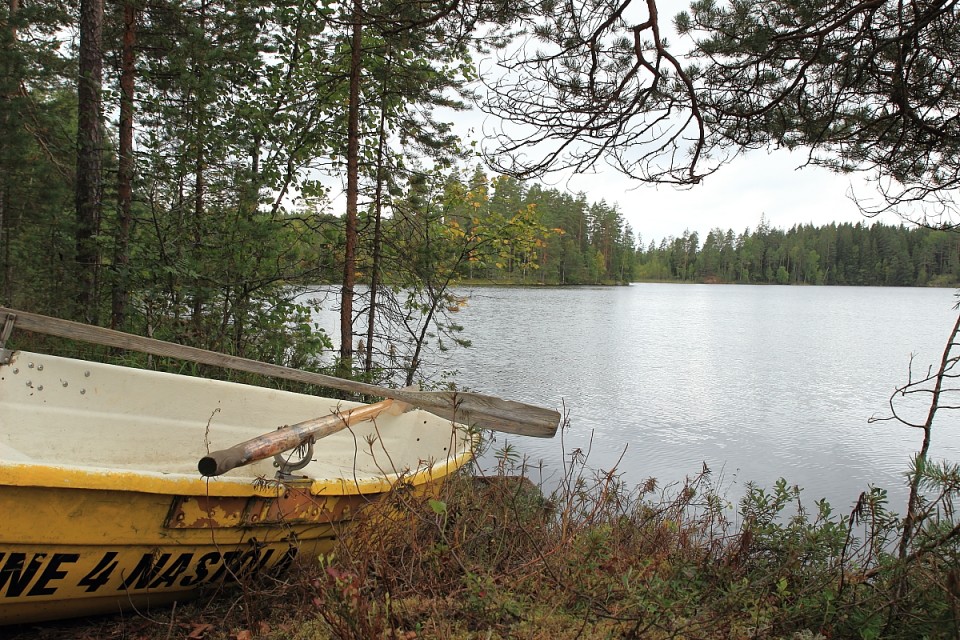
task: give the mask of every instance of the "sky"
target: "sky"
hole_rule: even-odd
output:
[[[802,153],[780,150],[772,152],[755,151],[740,157],[706,178],[701,185],[682,189],[636,183],[611,170],[599,174],[579,176],[552,186],[585,192],[589,202],[604,200],[609,204],[616,203],[634,230],[642,235],[644,244],[671,236],[678,237],[687,230],[698,232],[701,242],[712,228],[731,229],[738,234],[748,228],[755,229],[763,216],[768,226],[785,230],[797,224],[825,225],[834,222],[853,222],[899,224],[900,220],[890,215],[871,219],[865,218],[849,195],[867,196],[875,191],[861,176],[836,174],[820,167],[811,166],[800,168],[806,158]]]

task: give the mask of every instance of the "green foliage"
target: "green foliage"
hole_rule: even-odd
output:
[[[700,113],[711,129],[714,149],[771,147],[805,148],[811,162],[839,172],[865,171],[876,185],[876,198],[859,203],[866,211],[894,210],[905,218],[952,226],[958,170],[955,66],[958,61],[957,15],[952,5],[923,1],[905,5],[892,0],[863,3],[814,0],[757,2],[699,0],[675,19],[679,33],[692,39],[695,65],[690,67],[692,81],[705,90],[698,93]]]
[[[754,231],[748,229],[738,235],[731,230],[712,229],[699,249],[697,234],[687,232],[679,238],[667,238],[658,246],[653,244],[637,252],[637,278],[643,280],[660,280],[827,285],[876,286],[952,286],[960,282],[960,236],[955,232],[918,227],[892,226],[876,223],[871,225],[846,223],[821,226],[797,225],[786,231],[770,228],[762,219]]]
[[[136,6],[135,131],[137,151],[133,215],[122,274],[113,264],[119,227],[113,182],[107,177],[97,247],[100,258],[100,318],[104,318],[112,286],[128,292],[123,329],[231,353],[310,367],[328,341],[293,302],[294,286],[335,280],[343,272],[343,221],[320,210],[328,204],[320,173],[342,170],[347,52],[342,37],[348,28],[330,3],[244,1],[240,3],[204,2]],[[76,16],[46,3],[0,5],[0,167],[0,293],[5,304],[68,317],[74,315],[67,287],[76,249],[72,185],[76,135],[75,52],[59,42]],[[473,74],[466,39],[448,37],[462,27],[463,16],[432,4],[364,3],[371,21],[364,45],[364,67],[375,82],[365,84],[364,108],[362,170],[371,194],[387,174],[386,192],[399,193],[418,153],[445,167],[460,151],[448,124],[431,118],[434,107],[462,109],[463,80]],[[123,28],[115,11],[108,11],[106,27],[107,95],[116,108],[115,74]],[[405,157],[375,154],[380,132],[403,145]],[[429,304],[442,306],[456,304],[441,290]],[[115,176],[115,158],[106,150],[107,176]],[[420,276],[430,271],[430,259],[416,262]],[[416,296],[429,289],[421,278],[413,283]],[[473,18],[494,16],[481,7]],[[111,141],[113,122],[108,122],[106,140]]]
[[[28,98],[0,101],[0,121],[32,124],[29,128],[19,128],[3,136],[0,152],[0,204],[2,231],[0,242],[0,297],[8,303],[48,311],[60,308],[71,291],[69,283],[75,249],[73,236],[74,228],[72,179],[70,172],[75,161],[72,139],[76,130],[75,97],[68,91],[37,91]]]
[[[592,284],[628,282],[634,278],[635,258],[633,232],[617,208],[603,203],[589,205],[583,193],[576,197],[536,185],[529,187],[514,179],[504,176],[490,178],[478,168],[467,178],[454,174],[447,176],[440,213],[443,221],[441,242],[458,256],[462,248],[466,254],[456,259],[455,276],[467,280],[517,284]]]

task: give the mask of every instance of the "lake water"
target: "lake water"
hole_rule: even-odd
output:
[[[508,441],[534,465],[545,464],[547,482],[574,448],[590,449],[589,466],[606,470],[616,466],[628,483],[637,485],[652,475],[663,484],[679,482],[707,465],[735,499],[749,480],[768,487],[781,477],[802,487],[807,501],[825,497],[836,507],[845,509],[871,484],[888,489],[895,509],[905,504],[904,471],[920,443],[921,432],[892,422],[868,423],[870,416],[888,416],[891,391],[908,380],[911,353],[915,378],[940,359],[955,318],[955,291],[948,289],[637,284],[627,287],[565,288],[476,288],[458,319],[474,346],[451,352],[444,367],[459,370],[455,378],[465,388],[568,410],[571,424],[562,442],[499,435],[495,448]],[[933,455],[960,460],[960,413],[942,410],[935,427]],[[911,416],[921,422],[927,406],[915,407]]]
[[[663,485],[678,483],[707,465],[732,501],[742,494],[746,481],[770,487],[780,476],[802,487],[807,503],[825,496],[837,509],[847,509],[870,484],[888,489],[893,507],[902,512],[907,497],[903,474],[920,444],[921,432],[892,422],[868,423],[870,416],[888,416],[892,390],[906,382],[912,353],[914,378],[939,361],[956,317],[953,289],[636,284],[626,287],[530,288],[485,287],[464,291],[471,299],[457,317],[473,347],[451,350],[437,367],[457,371],[453,378],[464,388],[568,411],[570,426],[561,441],[498,435],[494,450],[509,442],[532,466],[544,466],[542,480],[555,483],[566,457],[577,448],[590,452],[588,466],[608,471],[615,466],[629,485],[641,484],[652,475]],[[935,426],[933,455],[960,460],[960,411],[941,411]],[[328,330],[336,329],[336,315],[324,313],[319,319]],[[926,405],[915,407],[910,416],[922,422]]]

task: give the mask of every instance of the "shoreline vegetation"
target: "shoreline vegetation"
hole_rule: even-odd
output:
[[[524,230],[471,251],[452,273],[456,284],[522,286],[549,285],[611,285],[635,282],[684,282],[714,284],[780,284],[862,286],[925,286],[948,287],[960,285],[960,244],[954,231],[878,223],[832,223],[824,226],[796,225],[787,230],[770,227],[762,215],[757,227],[737,233],[731,229],[714,228],[704,237],[693,231],[645,243],[642,234],[634,231],[617,204],[589,203],[583,193],[575,197],[536,186],[528,188],[508,177],[492,178],[493,192],[483,204],[493,216],[509,220],[508,227]],[[502,203],[504,190],[518,213],[510,219],[510,205]],[[455,232],[445,240],[458,240]],[[337,282],[334,272],[329,281]]]
[[[836,638],[955,638],[958,630],[958,575],[956,538],[943,539],[942,523],[926,522],[941,531],[937,540],[930,530],[915,538],[905,559],[898,559],[895,548],[904,520],[887,509],[885,491],[874,487],[863,492],[852,509],[835,510],[823,501],[808,503],[799,489],[782,480],[769,490],[751,485],[738,506],[728,504],[706,468],[679,486],[660,487],[653,478],[637,488],[624,485],[616,471],[592,471],[579,450],[568,455],[567,474],[548,496],[522,476],[523,465],[509,449],[496,452],[500,465],[491,477],[460,473],[432,498],[416,498],[399,488],[384,502],[367,505],[367,513],[329,556],[307,559],[285,575],[246,577],[198,601],[126,617],[114,616],[12,628],[11,640],[70,637],[79,640],[98,638],[245,640],[497,639],[544,640],[559,638],[778,638],[801,640]]]

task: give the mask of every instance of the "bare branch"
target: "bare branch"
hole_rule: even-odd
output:
[[[694,185],[715,170],[718,163],[706,164],[707,129],[692,79],[668,48],[660,33],[659,16],[655,0],[646,0],[640,8],[631,0],[566,0],[562,5],[547,3],[545,14],[512,49],[500,56],[498,73],[485,75],[486,90],[485,111],[502,119],[505,124],[491,136],[492,147],[486,150],[492,165],[500,172],[524,179],[556,171],[588,172],[606,164],[639,181]]]

